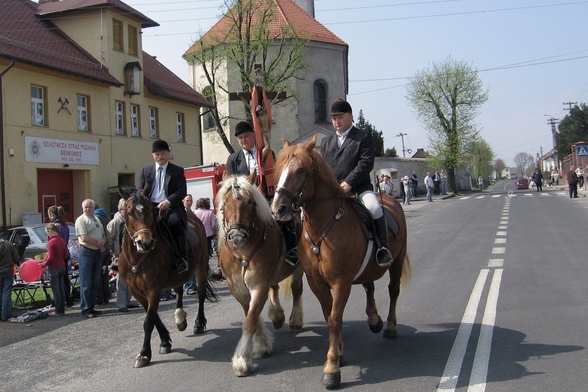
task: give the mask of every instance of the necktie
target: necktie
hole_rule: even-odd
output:
[[[253,155],[253,150],[247,150],[247,155],[248,165],[250,173],[253,173],[256,167],[256,164],[255,159]]]
[[[159,184],[158,185],[160,192],[163,192],[164,188],[164,180],[163,167],[160,166],[158,169],[158,180]]]

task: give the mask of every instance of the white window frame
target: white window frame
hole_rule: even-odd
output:
[[[140,135],[140,123],[139,125],[140,117],[140,109],[139,105],[134,104],[130,104],[130,109],[131,131],[131,136],[134,137],[139,137]]]
[[[119,101],[115,101],[115,134],[120,136],[124,136],[125,134],[125,128],[124,107],[124,103]]]
[[[78,131],[88,132],[90,130],[89,125],[89,98],[88,96],[77,94],[77,123]]]
[[[158,137],[158,109],[154,107],[149,107],[149,134],[150,138],[155,139],[159,138]]]
[[[177,112],[176,115],[176,140],[179,142],[183,142],[185,141],[184,128],[184,117],[183,113]]]
[[[45,88],[39,86],[31,85],[31,124],[34,126],[46,126],[45,111]]]

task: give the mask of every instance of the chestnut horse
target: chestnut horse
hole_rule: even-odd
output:
[[[254,184],[255,173],[249,176],[232,176],[224,179],[216,198],[219,211],[217,215],[220,252],[219,261],[222,272],[233,295],[243,308],[245,315],[242,330],[242,335],[232,358],[233,369],[237,376],[248,376],[253,370],[253,359],[267,357],[272,349],[272,337],[260,317],[261,313],[269,295],[270,301],[268,315],[276,329],[282,328],[285,321],[284,311],[280,303],[278,283],[291,276],[288,280],[293,298],[293,306],[289,321],[289,331],[299,332],[303,327],[302,292],[302,270],[299,265],[294,267],[284,261],[285,253],[285,245],[279,223],[273,220],[268,202]]]
[[[298,246],[299,259],[311,289],[320,303],[329,330],[329,344],[322,382],[325,387],[332,388],[339,386],[341,381],[340,366],[343,345],[341,334],[343,314],[353,284],[363,284],[367,299],[366,311],[368,324],[373,333],[382,331],[383,324],[376,308],[374,296],[374,282],[388,270],[389,276],[388,291],[390,299],[389,312],[383,336],[387,339],[397,338],[396,323],[396,305],[400,290],[401,277],[408,280],[410,273],[410,263],[407,253],[407,229],[403,209],[397,201],[390,197],[383,198],[385,208],[391,213],[396,229],[387,244],[394,260],[389,266],[379,266],[375,260],[376,248],[368,237],[367,231],[351,201],[346,196],[324,158],[315,149],[316,135],[309,143],[291,146],[286,140],[276,162],[278,185],[271,207],[274,217],[279,220],[288,220],[299,207],[302,211],[302,234]]]
[[[162,223],[158,222],[151,201],[136,191],[129,194],[120,188],[120,194],[126,201],[125,229],[119,262],[119,274],[127,283],[132,294],[147,312],[143,325],[144,338],[141,350],[135,359],[134,368],[142,368],[150,363],[152,355],[150,340],[153,328],[157,328],[160,338],[160,355],[171,352],[171,339],[168,331],[158,315],[158,308],[162,290],[174,288],[176,295],[176,308],[174,316],[178,330],[183,331],[187,328],[186,313],[183,309],[183,285],[192,275],[196,275],[199,306],[193,334],[203,334],[206,327],[206,319],[204,315],[204,299],[218,300],[208,280],[208,253],[205,229],[201,221],[189,219],[189,228],[194,232],[191,236],[196,239],[197,249],[191,248],[188,252],[188,271],[179,275],[172,269],[173,251],[171,243],[161,236]]]

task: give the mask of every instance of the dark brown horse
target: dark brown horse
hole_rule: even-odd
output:
[[[128,193],[121,189],[120,194],[126,201],[125,231],[119,259],[119,274],[126,281],[131,292],[147,312],[143,325],[144,338],[141,350],[135,359],[134,367],[139,368],[149,364],[152,356],[150,340],[153,328],[157,329],[161,340],[159,353],[164,354],[171,352],[171,339],[168,331],[158,315],[158,308],[162,290],[174,288],[176,295],[176,308],[174,316],[178,330],[183,331],[187,328],[186,313],[183,309],[183,285],[192,275],[196,275],[199,304],[198,312],[193,332],[197,334],[203,334],[206,327],[206,319],[204,313],[204,303],[206,298],[213,300],[217,298],[208,280],[208,254],[205,230],[201,221],[189,219],[189,227],[194,233],[190,237],[196,240],[196,248],[191,248],[188,252],[189,271],[179,275],[172,269],[173,251],[171,243],[161,237],[162,223],[158,222],[151,202],[137,191]]]
[[[277,220],[288,220],[299,207],[302,211],[302,237],[299,241],[298,252],[300,261],[310,286],[320,303],[329,330],[329,344],[322,383],[327,388],[337,387],[341,381],[339,362],[342,356],[342,339],[341,334],[343,314],[353,284],[363,284],[367,299],[366,313],[369,327],[375,333],[382,331],[383,324],[376,308],[374,296],[374,282],[388,270],[390,279],[388,285],[390,303],[384,338],[390,339],[397,337],[396,324],[396,305],[399,294],[401,278],[406,279],[410,276],[410,264],[407,252],[407,229],[403,209],[396,200],[390,197],[384,197],[384,205],[391,214],[398,230],[389,238],[388,247],[394,259],[393,263],[388,266],[379,266],[375,260],[376,248],[371,241],[356,209],[344,193],[331,169],[321,155],[315,149],[316,135],[309,143],[292,146],[286,141],[276,164],[279,183],[272,204],[272,213]]]
[[[253,359],[267,357],[272,349],[272,336],[265,326],[260,316],[269,294],[270,300],[268,315],[277,330],[284,325],[285,317],[279,298],[279,282],[292,275],[289,283],[293,297],[293,306],[289,322],[289,329],[294,332],[299,332],[303,326],[302,295],[302,270],[300,266],[294,267],[284,261],[285,247],[279,223],[273,220],[268,202],[253,184],[256,173],[250,176],[234,176],[224,179],[217,195],[220,252],[219,260],[222,272],[227,281],[230,291],[241,305],[245,314],[242,330],[242,335],[232,359],[233,368],[237,376],[248,376],[253,370]]]

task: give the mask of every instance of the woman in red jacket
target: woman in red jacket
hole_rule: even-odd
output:
[[[38,262],[41,267],[47,266],[50,277],[50,285],[54,296],[55,306],[55,310],[50,312],[48,316],[63,316],[65,313],[65,293],[64,278],[66,261],[69,256],[66,243],[59,235],[60,229],[59,225],[55,223],[49,223],[45,229],[48,235],[47,254],[45,260]]]

